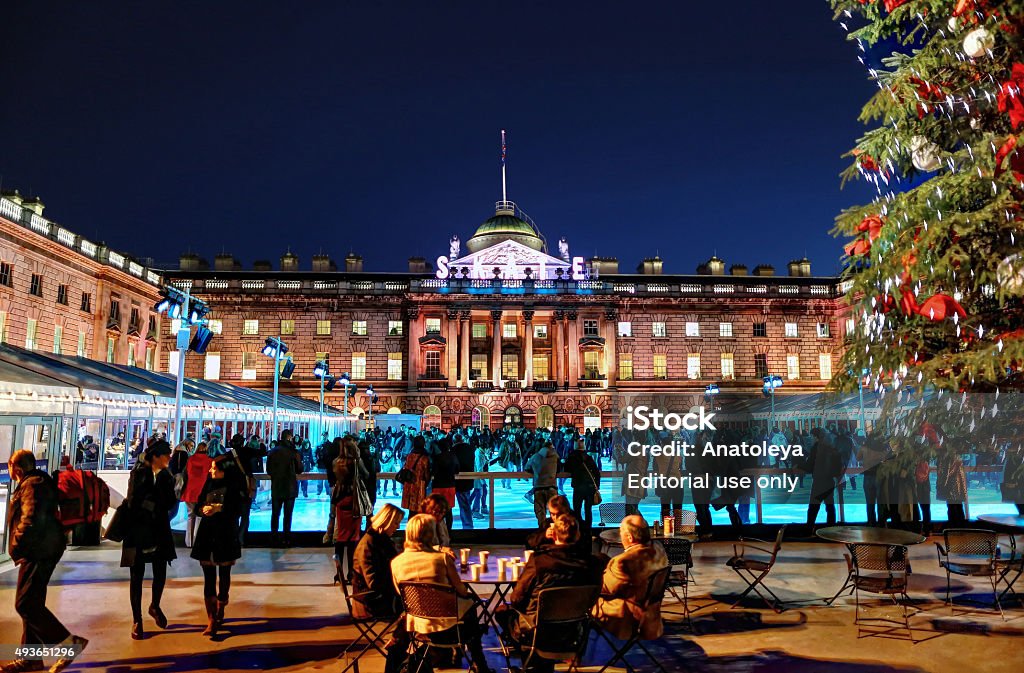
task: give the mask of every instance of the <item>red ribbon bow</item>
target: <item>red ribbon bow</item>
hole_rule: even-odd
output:
[[[1012,69],[1010,80],[1003,83],[997,96],[998,107],[999,111],[1008,113],[1012,127],[1015,131],[1024,121],[1024,101],[1021,96],[1021,90],[1024,86],[1024,63],[1015,63]]]
[[[921,315],[929,319],[937,322],[942,321],[954,314],[958,315],[961,318],[965,318],[967,314],[960,304],[956,300],[949,296],[944,294],[936,294],[928,299],[918,308],[917,312]]]

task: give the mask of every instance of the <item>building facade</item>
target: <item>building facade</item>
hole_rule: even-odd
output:
[[[112,363],[156,369],[159,361],[160,317],[152,310],[162,288],[161,275],[141,262],[77,235],[62,226],[43,217],[43,203],[38,199],[24,199],[17,191],[0,196],[0,341],[23,348],[83,357]]]
[[[430,425],[547,426],[569,424],[582,428],[617,424],[625,404],[657,404],[669,396],[684,406],[703,403],[708,384],[717,384],[723,398],[761,397],[763,376],[782,376],[785,394],[822,392],[839,363],[847,325],[836,277],[813,277],[807,259],[789,263],[788,275],[776,275],[770,266],[748,269],[712,258],[691,275],[665,275],[659,257],[644,260],[634,273],[619,273],[617,259],[572,257],[564,238],[553,255],[538,228],[511,202],[504,201],[462,246],[457,237],[443,243],[449,251],[432,262],[412,257],[407,272],[365,273],[360,257],[349,254],[341,269],[325,255],[313,258],[312,269],[302,269],[295,255],[285,254],[276,270],[266,261],[245,269],[229,255],[219,255],[211,266],[192,254],[182,257],[179,270],[166,272],[168,281],[201,297],[212,307],[210,327],[216,335],[205,355],[187,355],[185,374],[264,388],[272,387],[274,362],[260,353],[267,337],[281,337],[296,367],[290,380],[281,380],[281,391],[317,399],[321,388],[312,373],[315,362],[328,359],[332,374],[348,373],[358,387],[348,406],[357,415],[371,412],[365,389],[371,384],[379,399],[372,413],[417,413]],[[164,368],[177,367],[172,326],[162,331]],[[342,388],[326,393],[327,404],[343,407]]]

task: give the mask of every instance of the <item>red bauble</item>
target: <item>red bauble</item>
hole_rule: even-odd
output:
[[[937,322],[942,321],[956,313],[960,318],[965,318],[967,314],[957,301],[948,295],[942,294],[936,294],[923,302],[916,311],[921,315],[929,319]]]

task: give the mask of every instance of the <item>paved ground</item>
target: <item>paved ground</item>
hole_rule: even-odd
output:
[[[743,585],[723,564],[733,551],[729,543],[706,543],[695,546],[697,585],[691,593],[691,605],[708,605],[694,617],[694,634],[688,633],[677,617],[667,616],[667,636],[652,647],[667,670],[715,673],[905,673],[923,671],[939,673],[1018,673],[1024,650],[1024,610],[1016,603],[1008,610],[1006,622],[992,615],[954,615],[939,599],[945,586],[931,543],[912,548],[913,574],[911,592],[919,611],[912,619],[916,644],[900,633],[872,637],[854,627],[852,601],[828,609],[817,599],[834,593],[846,573],[840,546],[818,543],[787,543],[769,583],[786,601],[799,601],[779,616],[754,603],[730,611],[727,601]],[[163,605],[171,623],[169,630],[159,632],[147,618],[148,639],[131,641],[126,571],[117,567],[120,550],[107,542],[101,549],[69,550],[51,585],[50,605],[72,630],[92,640],[81,660],[69,670],[98,673],[232,671],[259,670],[280,672],[341,671],[336,656],[355,631],[345,624],[340,592],[332,583],[329,549],[249,550],[235,570],[225,636],[213,641],[202,636],[201,572],[182,549],[173,565]],[[21,627],[12,609],[15,572],[0,573],[0,641],[16,641]],[[603,664],[609,658],[607,648],[595,648],[586,657],[584,670]],[[367,656],[360,665],[364,673],[382,671],[382,659]],[[490,635],[487,641],[495,669],[504,664]],[[642,670],[654,670],[643,658],[630,659]],[[496,550],[497,555],[512,555],[520,550]],[[957,582],[954,588],[963,593],[968,585]]]

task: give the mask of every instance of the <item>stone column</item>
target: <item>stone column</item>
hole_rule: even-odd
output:
[[[459,325],[458,318],[458,311],[449,307],[447,314],[446,356],[448,387],[453,388],[457,386],[458,378],[458,329]]]
[[[608,388],[616,386],[617,374],[617,351],[616,347],[617,331],[617,310],[613,307],[609,307],[605,313],[605,369],[607,384]]]
[[[568,364],[569,368],[568,377],[568,384],[570,388],[574,388],[578,386],[578,382],[580,369],[579,335],[580,333],[578,312],[574,310],[570,310],[567,314],[568,324],[568,345],[569,349],[568,358]]]
[[[565,380],[564,369],[564,312],[556,309],[551,326],[554,333],[554,343],[552,357],[556,383],[557,386],[560,390],[564,385]]]
[[[409,389],[416,389],[419,375],[419,339],[422,335],[422,331],[421,326],[418,306],[409,306],[406,311],[408,326],[407,332],[408,346],[408,360],[407,383]]]
[[[491,311],[492,327],[492,353],[491,364],[492,368],[491,377],[492,382],[495,387],[500,386],[501,372],[501,346],[502,342],[501,325],[502,311],[499,309]]]
[[[524,361],[525,377],[525,387],[530,389],[533,385],[534,376],[533,367],[533,322],[534,312],[532,309],[522,310],[525,333]]]
[[[464,310],[459,312],[460,348],[460,368],[459,377],[460,387],[465,388],[469,388],[470,384],[470,334],[471,330],[470,311]]]

